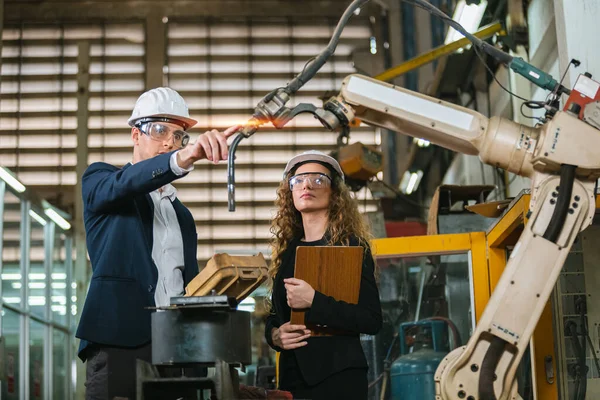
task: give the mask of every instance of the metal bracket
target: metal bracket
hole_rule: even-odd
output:
[[[553,364],[553,359],[551,355],[547,355],[544,360],[545,368],[546,381],[549,385],[554,383],[554,377],[555,379]]]

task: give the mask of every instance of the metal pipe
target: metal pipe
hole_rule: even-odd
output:
[[[21,279],[20,302],[21,310],[26,311],[20,315],[19,359],[19,388],[22,398],[26,399],[30,398],[30,348],[29,344],[30,336],[30,321],[29,314],[30,310],[29,301],[30,246],[31,232],[30,202],[26,200],[21,202],[21,222],[20,231],[21,244],[20,253],[21,257],[20,264]]]
[[[420,276],[421,280],[420,285],[418,296],[417,306],[415,314],[415,322],[418,322],[420,317],[421,302],[422,302],[424,287],[426,276],[427,274],[425,269],[426,267],[424,262],[421,262],[421,272]]]
[[[244,134],[239,133],[234,139],[229,149],[228,158],[228,183],[227,187],[228,191],[228,208],[230,212],[235,211],[235,153],[239,142],[245,138]]]
[[[3,237],[4,226],[3,228],[4,220],[4,206],[6,185],[4,181],[0,179],[0,278],[3,270],[3,263],[2,259],[3,249]],[[0,283],[0,300],[2,299],[2,286]],[[0,314],[2,312],[3,306],[2,301],[0,301]],[[0,332],[2,332],[2,319],[0,316]]]
[[[45,292],[46,303],[44,316],[48,321],[52,321],[52,300],[52,283],[53,255],[55,235],[55,223],[49,220],[44,227],[44,252]],[[53,394],[54,360],[53,352],[54,348],[53,333],[53,329],[51,325],[44,325],[44,346],[43,363],[44,367],[43,382],[44,392],[47,398],[52,398]]]
[[[73,324],[72,309],[73,305],[72,296],[73,291],[72,284],[74,282],[73,275],[73,255],[72,237],[67,236],[64,243],[65,251],[65,258],[64,262],[66,275],[66,280],[67,284],[66,289],[66,305],[67,309],[66,318],[66,325],[68,330],[67,334],[66,371],[66,377],[72,377],[72,364],[73,354],[76,353],[76,343],[74,335],[71,331]],[[64,381],[64,389],[68,399],[74,398],[74,388],[71,384],[71,379],[69,378]],[[77,310],[77,314],[81,312],[81,310]]]
[[[462,38],[449,44],[439,46],[425,53],[423,53],[383,72],[375,76],[376,79],[388,82],[397,77],[432,62],[461,48],[466,46],[472,42],[466,38]],[[484,39],[494,35],[495,34],[503,34],[503,28],[501,24],[497,22],[481,28],[481,29],[473,34],[476,37]]]

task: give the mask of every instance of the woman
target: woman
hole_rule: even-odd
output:
[[[292,158],[285,167],[284,178],[278,190],[277,214],[272,223],[273,243],[273,257],[269,273],[273,281],[270,313],[266,325],[265,337],[270,346],[281,353],[279,365],[279,389],[290,391],[297,399],[367,399],[368,386],[367,377],[368,366],[360,342],[359,333],[376,334],[382,326],[382,313],[374,271],[374,262],[368,241],[369,235],[357,205],[345,185],[343,172],[335,159],[317,151],[310,151]],[[322,246],[326,245],[364,246],[364,255],[358,304],[349,304],[317,292],[305,281],[293,278],[296,246]],[[306,325],[289,325],[291,309],[307,309],[304,322],[350,332],[346,335],[312,337]]]

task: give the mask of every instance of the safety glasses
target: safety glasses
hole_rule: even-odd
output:
[[[167,140],[173,140],[174,146],[180,148],[184,148],[189,142],[190,137],[188,133],[180,129],[177,129],[160,122],[147,122],[137,126],[138,129],[153,140],[163,142]]]
[[[331,178],[325,174],[317,173],[302,173],[294,176],[289,179],[289,186],[291,191],[303,190],[302,189],[306,183],[310,189],[323,189],[331,186]]]

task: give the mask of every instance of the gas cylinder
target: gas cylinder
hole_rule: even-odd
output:
[[[435,388],[434,375],[439,364],[448,353],[449,347],[446,325],[444,321],[421,321],[414,323],[405,323],[400,326],[399,338],[400,342],[400,356],[392,363],[390,371],[391,400],[435,400]],[[407,333],[408,329],[417,331],[414,336],[408,334],[408,338],[414,338],[412,345],[407,344]],[[413,351],[409,352],[410,347]]]

